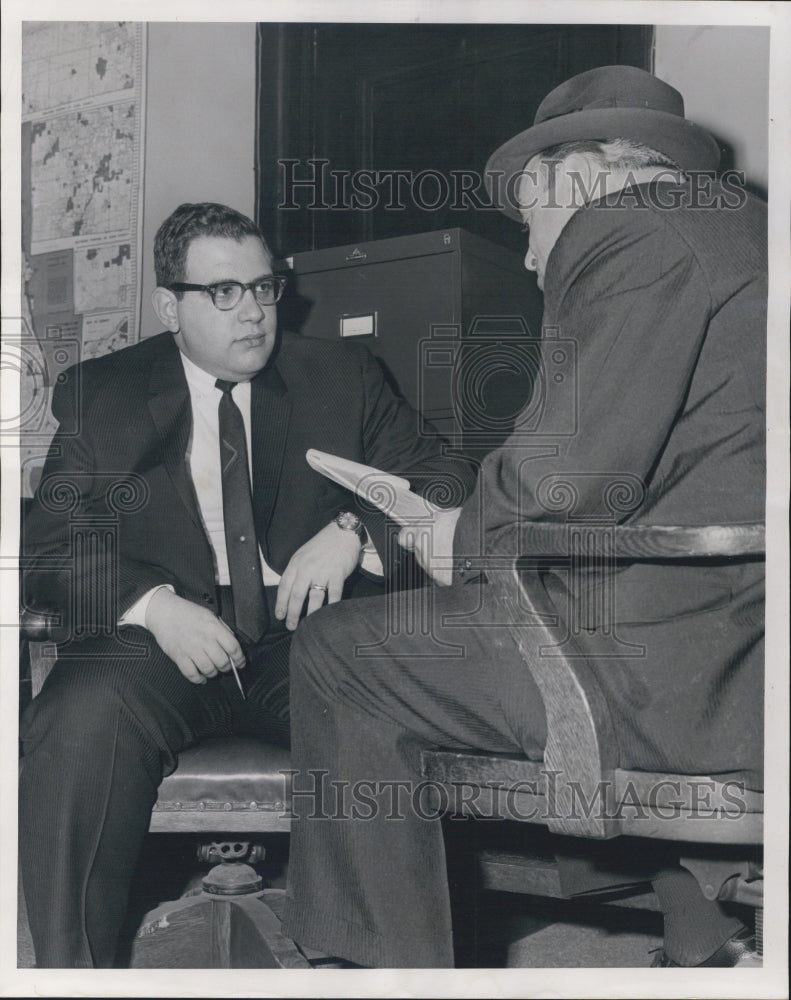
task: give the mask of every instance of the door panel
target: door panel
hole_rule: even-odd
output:
[[[649,68],[652,29],[646,26],[457,24],[260,24],[258,42],[258,217],[276,252],[284,254],[458,226],[516,250],[520,245],[520,230],[494,209],[477,207],[486,198],[480,177],[489,155],[500,143],[531,124],[537,107],[550,88],[572,75],[601,64],[623,63]]]

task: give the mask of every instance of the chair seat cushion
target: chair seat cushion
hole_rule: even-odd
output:
[[[191,810],[204,811],[269,810],[282,812],[289,806],[291,782],[287,773],[291,766],[289,750],[245,736],[209,739],[179,754],[177,769],[161,783],[155,810]]]

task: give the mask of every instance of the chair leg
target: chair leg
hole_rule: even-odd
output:
[[[266,902],[276,890],[262,890],[260,879],[249,865],[236,863],[218,865],[204,878],[204,890],[161,905],[152,910],[144,917],[132,947],[131,968],[312,968],[292,940],[282,935],[280,919]]]

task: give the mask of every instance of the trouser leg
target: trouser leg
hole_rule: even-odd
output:
[[[723,944],[744,926],[738,918],[729,913],[715,900],[706,899],[697,881],[690,872],[680,867],[664,870],[652,877],[652,886],[658,897],[664,920],[664,952],[676,963],[683,966],[695,966],[709,958]]]
[[[301,626],[292,648],[292,741],[294,822],[292,830],[285,929],[296,941],[366,966],[415,967],[451,966],[453,962],[449,903],[441,825],[418,768],[423,746],[474,747],[495,752],[526,752],[540,760],[545,737],[545,717],[540,697],[507,631],[488,627],[485,607],[471,626],[463,616],[476,608],[480,595],[475,585],[345,603],[315,615]],[[416,615],[432,624],[425,630],[407,605],[420,599],[434,602],[427,615]],[[443,620],[449,614],[461,616],[453,624]],[[321,784],[323,799],[312,791]]]
[[[287,747],[290,739],[289,662],[289,653],[292,634],[283,627],[272,631],[253,647],[247,651],[248,665],[239,672],[245,695],[245,700],[233,698],[232,703],[232,726],[235,734],[252,736]],[[234,683],[231,677],[226,677],[225,684]]]
[[[290,742],[290,684],[289,661],[290,646],[293,633],[287,629],[284,621],[275,618],[277,587],[272,586],[264,588],[269,608],[269,625],[267,631],[258,642],[246,647],[247,665],[240,674],[246,700],[232,698],[232,724],[234,733],[262,738],[266,741],[288,747]],[[379,583],[362,580],[357,582],[355,589],[381,594],[383,588]],[[231,678],[227,677],[226,682],[231,684]]]
[[[23,757],[19,787],[20,859],[31,931],[39,967],[111,966],[126,907],[130,883],[162,775],[175,767],[175,753],[205,735],[229,730],[230,705],[219,680],[196,686],[187,681],[144,630],[129,630],[124,635],[143,644],[136,657],[121,650],[114,639],[86,641],[59,660],[38,697],[31,703],[22,721]]]

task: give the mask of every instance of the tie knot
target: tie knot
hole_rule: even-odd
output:
[[[224,393],[231,393],[232,389],[239,383],[220,379],[217,379],[214,386]]]

